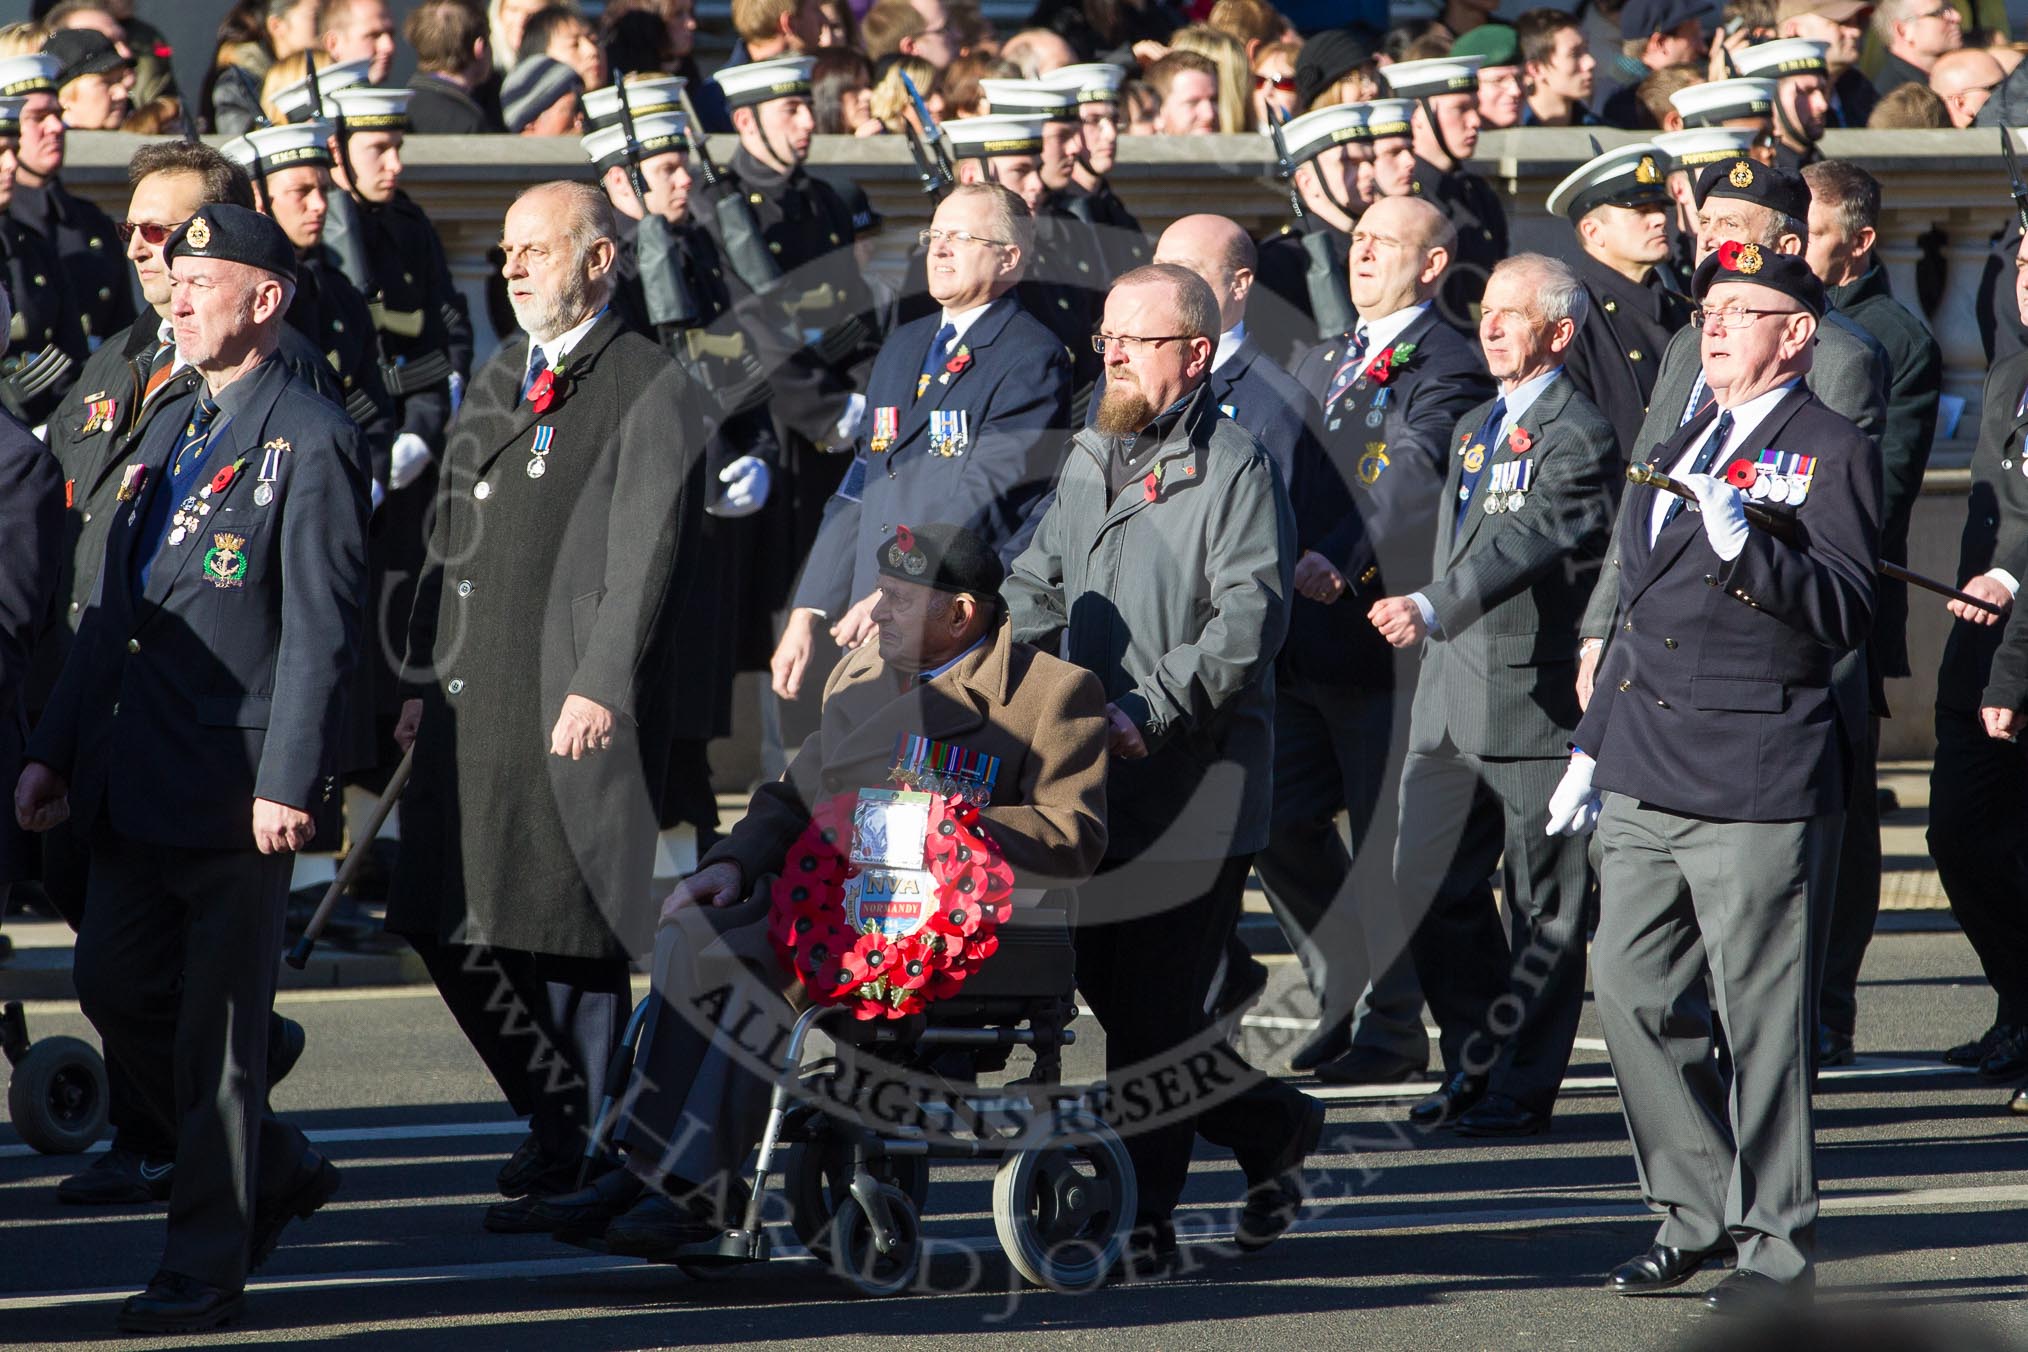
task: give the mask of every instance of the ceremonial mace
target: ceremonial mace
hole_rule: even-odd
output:
[[[1877,560],[1875,566],[1880,575],[1920,588],[2000,617],[2005,613],[1998,606],[1887,560]],[[1653,464],[1637,462],[1628,466],[1624,476],[1632,484],[1649,486],[1696,504],[1699,500],[1694,490],[1654,468]],[[1748,522],[1786,541],[1793,542],[1795,519],[1775,512],[1763,504],[1749,499],[1743,503]]]
[[[367,846],[375,838],[403,791],[412,771],[413,746],[404,754],[375,806],[360,841],[350,850],[296,944],[287,952],[285,961],[296,970],[303,970],[339,899],[358,872],[367,854]]]

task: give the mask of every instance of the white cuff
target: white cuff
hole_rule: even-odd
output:
[[[1433,607],[1424,594],[1418,591],[1410,594],[1410,598],[1416,606],[1426,631],[1433,637],[1441,637],[1442,630]]]
[[[1983,575],[1998,582],[2007,589],[2010,595],[2017,596],[2020,584],[2018,579],[2005,569],[1995,568],[1989,570]]]

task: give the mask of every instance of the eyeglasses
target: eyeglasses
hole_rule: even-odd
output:
[[[947,231],[933,228],[925,228],[918,231],[917,238],[920,247],[927,249],[938,243],[947,242],[954,244],[976,244],[992,247],[1013,247],[1011,242],[996,240],[976,235],[964,230]]]
[[[1708,309],[1696,306],[1691,312],[1691,325],[1709,332],[1715,327],[1725,331],[1748,327],[1762,317],[1773,315],[1787,316],[1803,313],[1798,311],[1728,307],[1721,309]]]
[[[115,227],[123,244],[129,242],[137,232],[148,245],[158,247],[178,228],[178,224],[121,220]]]
[[[1962,22],[1962,17],[1954,7],[1948,6],[1940,6],[1936,9],[1912,16],[1910,22],[1918,21],[1926,19],[1937,19],[1949,22],[1955,21]]]
[[[1296,83],[1293,77],[1271,77],[1255,73],[1253,77],[1254,88],[1259,89],[1271,87],[1279,92],[1292,93],[1296,92]]]
[[[1187,341],[1199,335],[1171,335],[1144,337],[1124,335],[1093,334],[1091,341],[1093,353],[1104,356],[1110,348],[1127,349],[1130,344],[1138,348],[1157,347],[1169,341]]]

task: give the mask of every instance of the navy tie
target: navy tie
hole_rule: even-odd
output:
[[[205,450],[218,409],[208,389],[201,386],[189,419],[179,439],[176,451],[166,465],[166,481],[156,485],[149,494],[130,557],[134,595],[144,591],[152,566],[163,545],[172,511],[193,493],[206,461]]]
[[[1504,395],[1496,399],[1477,435],[1467,446],[1467,454],[1473,446],[1483,447],[1482,458],[1477,469],[1466,467],[1463,472],[1454,517],[1454,535],[1460,530],[1486,466],[1492,457],[1506,409]]]
[[[1721,451],[1733,427],[1733,416],[1730,410],[1722,410],[1715,422],[1711,436],[1706,440],[1689,470],[1689,474],[1707,474]],[[1670,504],[1662,523],[1665,528],[1685,506],[1685,499],[1678,498]]]
[[[535,384],[541,373],[549,369],[549,362],[543,349],[538,345],[532,349],[530,362],[525,376],[521,394],[522,401],[528,399]]]
[[[931,381],[945,364],[947,350],[956,337],[956,330],[953,324],[946,322],[938,330],[926,353],[916,387],[916,398],[920,399],[927,390]]]
[[[1358,329],[1344,359],[1333,375],[1324,404],[1327,411],[1357,379],[1362,368],[1368,344],[1368,336],[1365,328],[1362,324]]]

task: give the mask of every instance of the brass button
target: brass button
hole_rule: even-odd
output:
[[[1631,686],[1631,679],[1622,679],[1619,683],[1617,687],[1619,691],[1624,692],[1628,691]]]
[[[83,522],[88,523],[93,519],[92,513],[88,511],[84,513],[82,518]]]
[[[1632,632],[1633,626],[1630,620],[1624,622],[1622,627],[1624,632]]]
[[[76,601],[72,601],[69,605],[69,609],[70,613],[75,614],[79,613],[80,609],[80,603]]]
[[[1678,649],[1679,645],[1678,641],[1672,638],[1666,638],[1663,640],[1665,648],[1672,650]]]
[[[130,638],[127,643],[127,649],[129,653],[137,653],[141,650],[137,639]]]
[[[1670,707],[1666,700],[1657,698],[1656,702],[1657,708],[1667,709]]]
[[[1638,362],[1642,360],[1642,354],[1639,349],[1629,350],[1629,356],[1632,361]]]
[[[749,200],[752,205],[760,205],[763,201],[763,196],[757,192],[749,194]]]
[[[1609,313],[1616,312],[1616,302],[1609,298],[1604,304],[1605,310]]]

